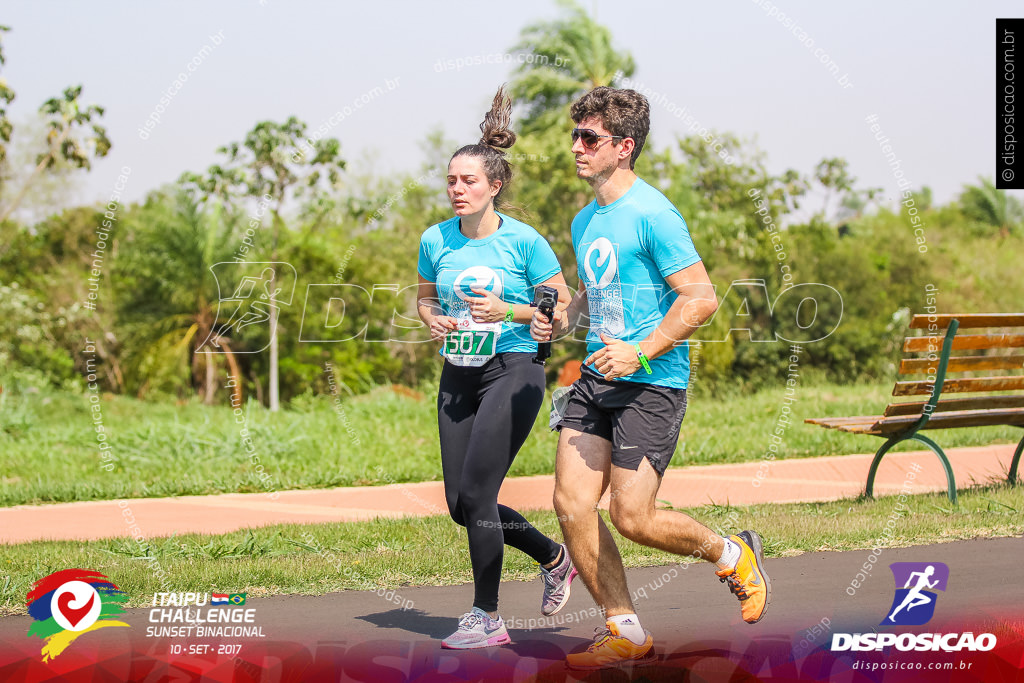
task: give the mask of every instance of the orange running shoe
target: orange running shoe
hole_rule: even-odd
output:
[[[650,633],[645,630],[646,640],[641,646],[620,634],[616,625],[609,621],[604,629],[595,629],[595,642],[590,645],[586,651],[567,655],[566,662],[568,668],[576,670],[595,670],[622,664],[649,663],[655,660],[653,649],[653,639]]]
[[[755,531],[744,531],[728,538],[740,546],[741,554],[735,568],[716,571],[716,575],[720,577],[720,581],[728,584],[729,588],[740,600],[742,617],[747,623],[756,623],[762,619],[770,603],[771,591],[770,580],[763,567],[764,563],[762,540]]]

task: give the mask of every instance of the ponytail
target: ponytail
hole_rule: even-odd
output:
[[[510,128],[512,103],[503,86],[495,94],[490,110],[486,113],[483,121],[480,125],[482,136],[477,144],[467,145],[456,151],[452,159],[461,156],[470,156],[480,158],[488,182],[499,181],[503,184],[494,199],[495,208],[499,206],[500,198],[512,180],[512,168],[506,158],[504,150],[511,148],[516,140],[516,135]]]

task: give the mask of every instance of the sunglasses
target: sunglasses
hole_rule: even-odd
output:
[[[574,128],[571,133],[573,144],[578,140],[581,140],[585,149],[592,150],[596,149],[600,138],[622,139],[626,136],[600,135],[590,129],[586,129]]]

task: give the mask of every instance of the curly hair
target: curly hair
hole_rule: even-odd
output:
[[[600,85],[573,103],[570,111],[571,119],[577,124],[589,118],[598,118],[611,135],[633,138],[635,146],[630,158],[630,169],[632,169],[644,146],[650,127],[650,109],[648,101],[645,96],[631,89],[617,89]]]

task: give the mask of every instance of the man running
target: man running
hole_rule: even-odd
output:
[[[536,312],[530,330],[537,341],[549,341],[554,328],[563,335],[579,320],[586,305],[589,313],[588,347],[581,378],[573,385],[559,422],[554,503],[573,563],[598,605],[604,608],[608,622],[585,652],[569,654],[566,663],[573,669],[595,669],[623,662],[651,659],[653,640],[635,613],[620,556],[612,536],[596,510],[603,493],[611,486],[610,520],[622,535],[639,544],[715,562],[718,576],[740,600],[743,620],[754,624],[763,617],[770,600],[770,582],[764,571],[761,537],[749,530],[724,539],[684,513],[654,509],[661,478],[674,452],[686,406],[689,360],[687,340],[718,308],[714,290],[680,213],[660,192],[636,176],[633,169],[649,130],[648,100],[635,91],[598,87],[573,104],[570,113],[576,126],[572,134],[577,173],[594,190],[595,200],[576,215],[571,230],[581,287],[567,310],[556,311],[555,322]]]

